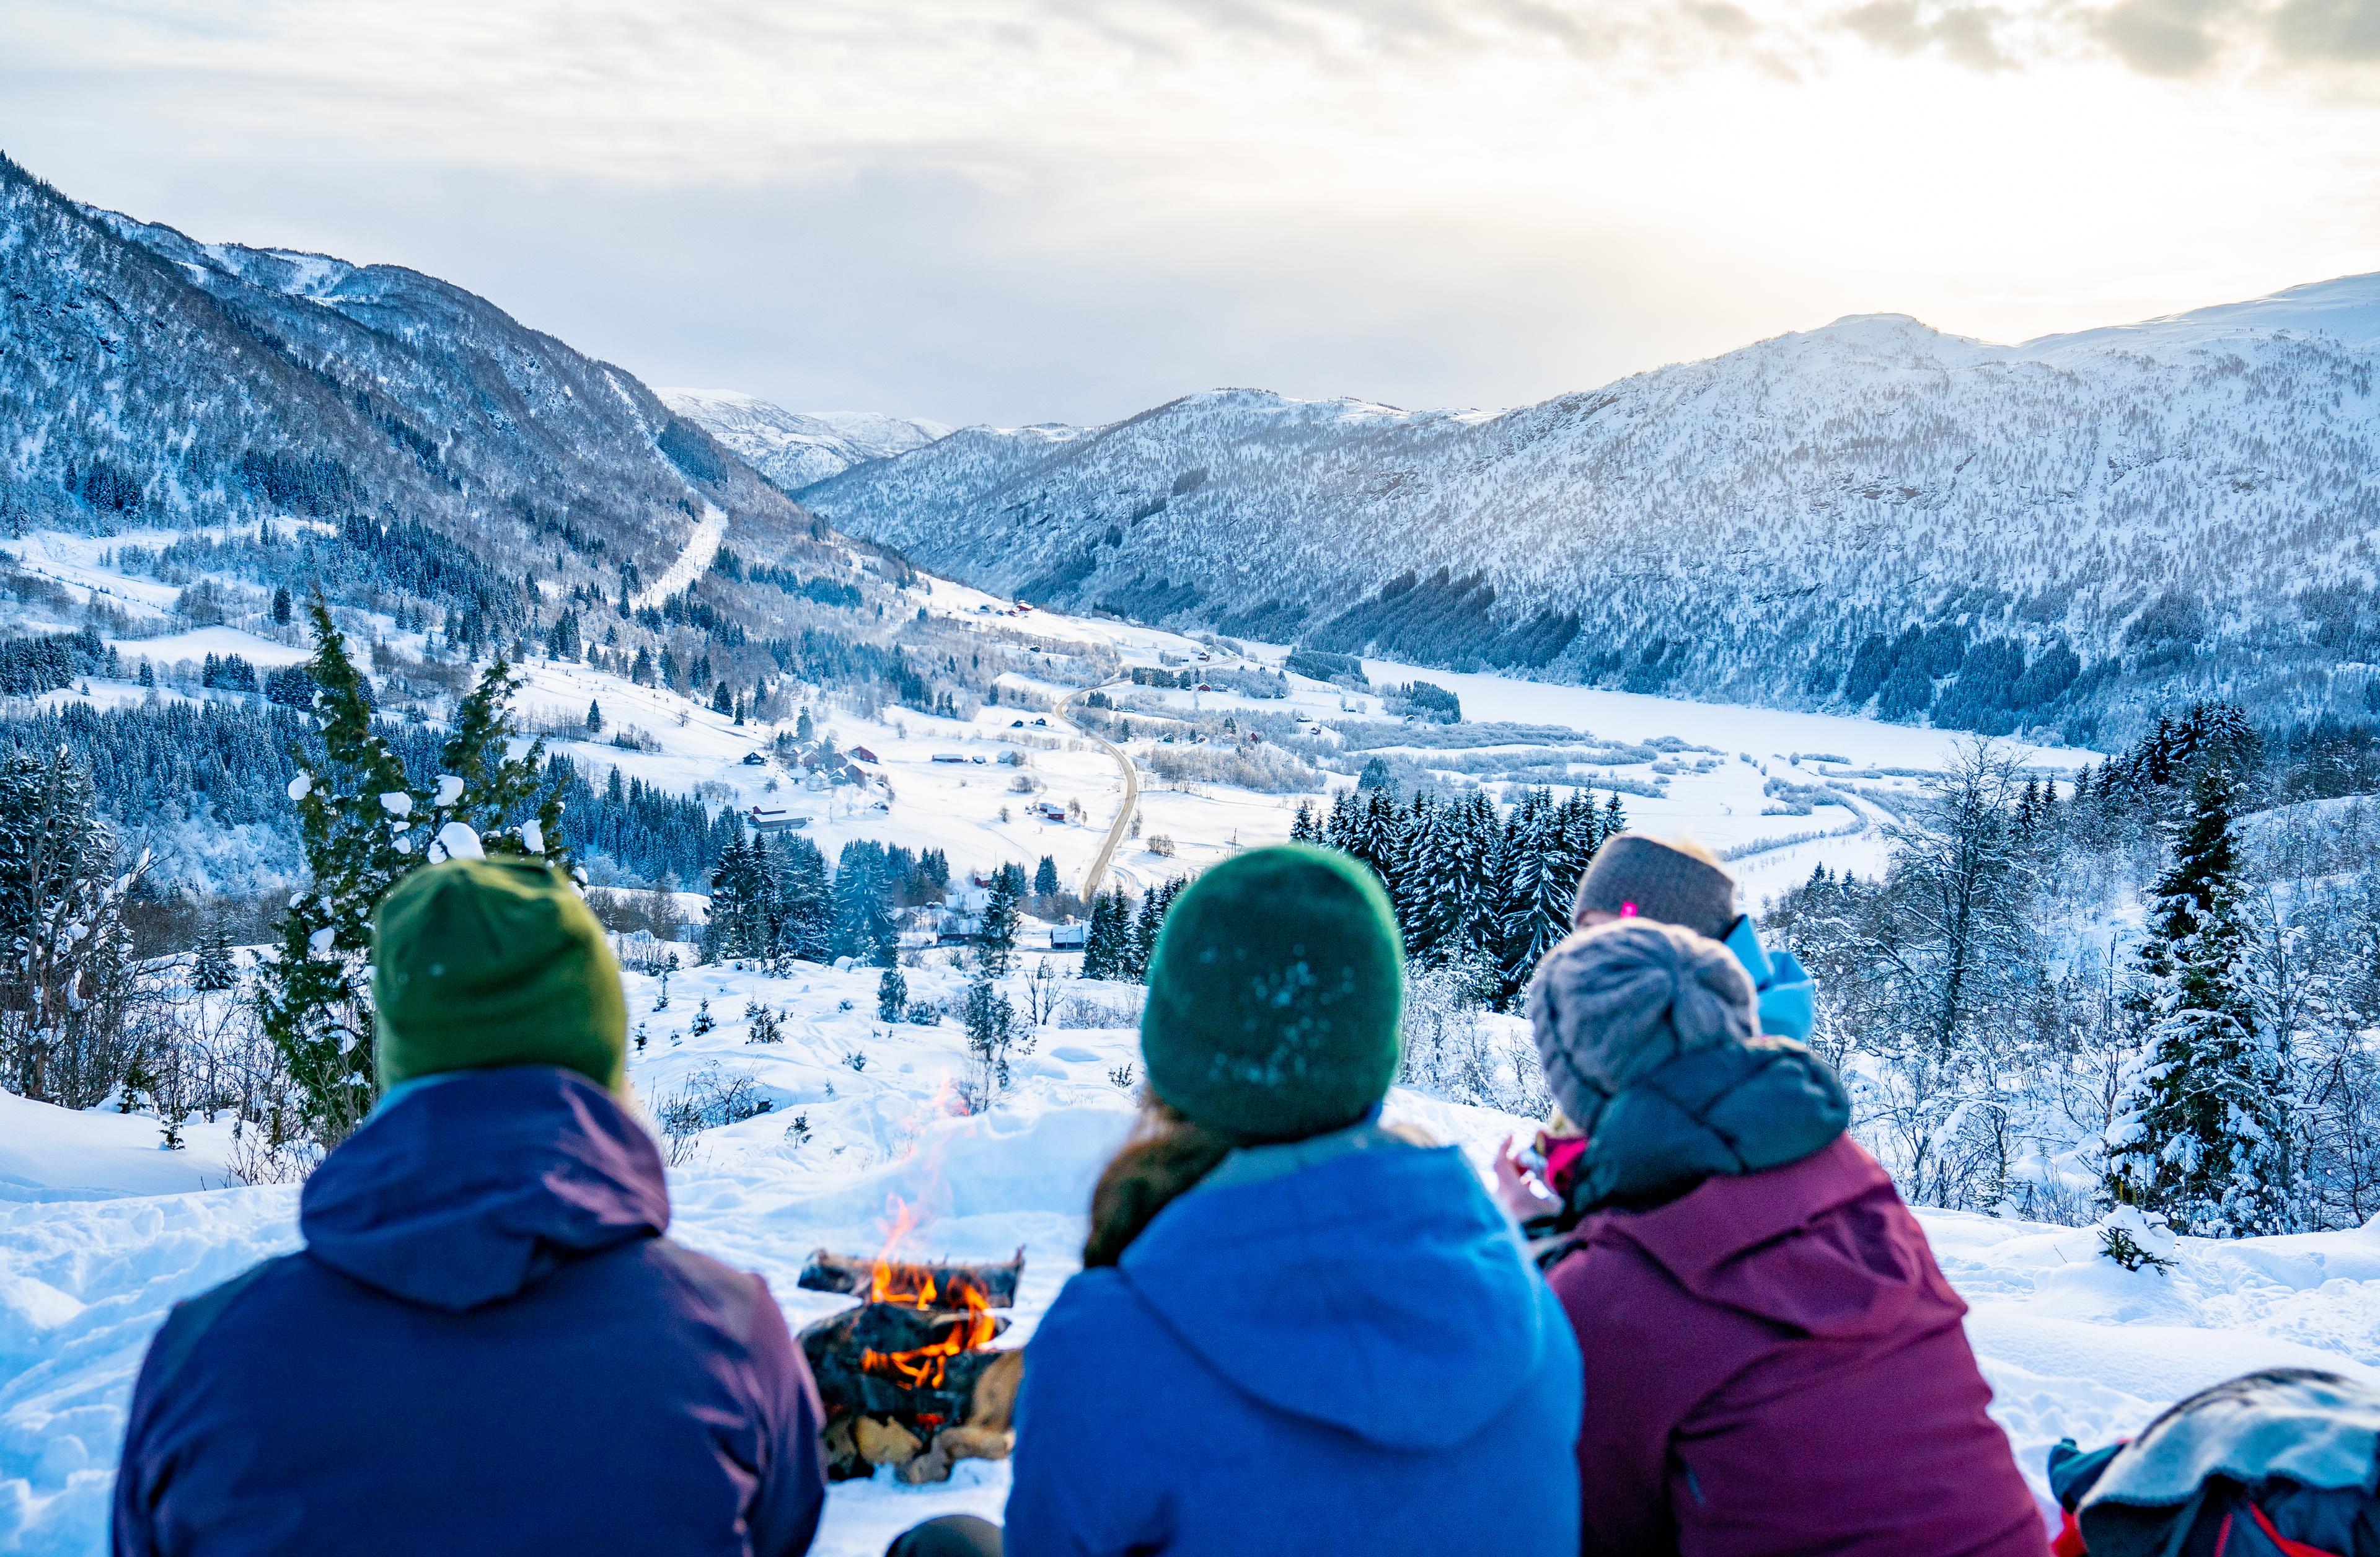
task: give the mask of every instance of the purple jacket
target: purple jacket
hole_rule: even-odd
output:
[[[2046,1532],[2001,1429],[1985,1415],[1989,1394],[1961,1330],[1965,1307],[1939,1272],[1923,1233],[1879,1165],[1846,1136],[1798,1162],[1746,1176],[1719,1176],[1651,1211],[1602,1210],[1585,1218],[1548,1277],[1576,1332],[1585,1366],[1585,1418],[1579,1446],[1585,1553],[1710,1557],[2045,1557]]]
[[[118,1557],[569,1553],[788,1557],[807,1551],[824,1502],[817,1396],[806,1364],[764,1283],[668,1242],[663,1170],[650,1137],[608,1092],[569,1072],[532,1066],[459,1074],[398,1096],[325,1161],[305,1187],[300,1216],[307,1247],[177,1307],[152,1345],[135,1392],[115,1497],[114,1549]]]

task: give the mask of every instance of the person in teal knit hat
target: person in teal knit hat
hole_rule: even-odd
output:
[[[1138,1128],[1097,1183],[1083,1262],[1037,1327],[1019,1397],[1006,1541],[1015,1552],[1149,1552],[1179,1557],[1248,1557],[1318,1551],[1559,1551],[1576,1547],[1580,1367],[1569,1328],[1464,1155],[1378,1122],[1400,1061],[1402,952],[1387,898],[1370,870],[1342,854],[1296,845],[1247,850],[1208,870],[1173,903],[1151,960],[1141,1036],[1148,1090]],[[941,1526],[904,1537],[898,1557],[990,1549],[997,1531]]]

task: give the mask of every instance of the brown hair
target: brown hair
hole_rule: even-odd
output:
[[[1144,1095],[1140,1117],[1132,1137],[1104,1168],[1093,1192],[1087,1235],[1081,1262],[1086,1269],[1116,1265],[1124,1250],[1169,1203],[1195,1186],[1242,1142],[1193,1122],[1154,1095]]]

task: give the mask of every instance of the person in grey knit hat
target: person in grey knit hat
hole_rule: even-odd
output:
[[[1888,1174],[1845,1131],[1849,1099],[1831,1069],[1797,1041],[1757,1032],[1752,980],[1730,950],[1691,930],[1639,915],[1572,933],[1545,956],[1528,992],[1528,1012],[1548,1086],[1579,1133],[1549,1142],[1546,1156],[1557,1213],[1535,1224],[1541,1265],[1578,1341],[1587,1412],[1576,1445],[1585,1551],[1778,1557],[1792,1554],[2042,1557],[2044,1531],[1961,1324],[1964,1310]]]
[[[1650,918],[1617,923],[1566,941],[1546,958],[1527,994],[1528,1012],[1548,1088],[1566,1116],[1582,1134],[1591,1135],[1611,1099],[1654,1069],[1681,1055],[1729,1042],[1746,1043],[1756,1036],[1752,983],[1738,961],[1714,940]]]
[[[1638,918],[1606,924],[1567,937],[1542,960],[1527,994],[1527,1011],[1546,1080],[1583,1148],[1548,1186],[1569,1208],[1671,1194],[1714,1174],[1755,1174],[1804,1158],[1840,1136],[1848,1118],[1848,1098],[1832,1070],[1797,1041],[1759,1033],[1754,984],[1738,957],[1721,943],[1676,925]]]

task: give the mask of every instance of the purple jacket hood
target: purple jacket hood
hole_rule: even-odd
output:
[[[666,1230],[670,1213],[662,1165],[650,1135],[611,1093],[573,1072],[547,1066],[517,1066],[442,1076],[393,1100],[329,1155],[309,1181],[301,1198],[300,1227],[311,1258],[380,1292],[424,1307],[457,1313],[516,1296],[568,1260]]]

